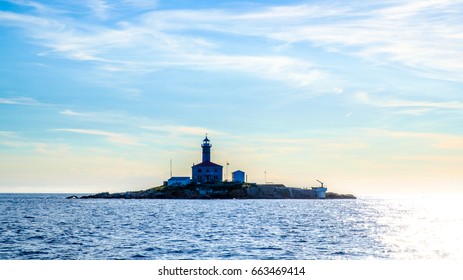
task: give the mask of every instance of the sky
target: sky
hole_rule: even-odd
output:
[[[201,161],[201,143],[207,133],[212,145],[212,161],[225,166],[229,161],[228,172],[223,176],[231,179],[231,172],[239,169],[245,171],[250,182],[273,182],[298,187],[318,186],[317,180],[323,181],[330,191],[358,194],[463,193],[463,0],[286,1],[178,1],[123,0],[119,1],[87,0],[80,1],[50,0],[44,1],[0,0],[0,192],[53,192],[72,193],[113,192],[144,189],[160,185],[170,177],[170,160],[174,176],[191,176],[191,166]]]

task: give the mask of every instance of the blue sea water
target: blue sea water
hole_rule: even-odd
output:
[[[0,259],[164,259],[256,259],[260,260],[277,259],[304,259],[313,260],[348,259],[463,259],[463,204],[461,199],[435,198],[360,198],[356,200],[125,200],[121,199],[107,200],[67,200],[65,194],[0,194]]]

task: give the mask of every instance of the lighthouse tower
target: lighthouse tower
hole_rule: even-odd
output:
[[[205,139],[203,141],[202,146],[201,144],[202,150],[202,162],[210,162],[211,156],[211,149],[212,145],[211,145],[209,140],[206,135]]]
[[[211,146],[210,141],[206,134],[206,136],[201,145],[202,149],[202,162],[198,164],[192,166],[192,179],[194,182],[201,183],[220,182],[223,178],[223,166],[211,162]]]

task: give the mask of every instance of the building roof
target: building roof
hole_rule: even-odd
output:
[[[232,174],[237,173],[246,173],[244,171],[240,170],[235,170],[237,171],[233,171]]]
[[[172,177],[167,180],[183,180],[190,179],[190,177]]]
[[[219,167],[223,168],[223,166],[219,165],[209,161],[204,161],[206,162],[202,162],[193,166],[194,167]]]

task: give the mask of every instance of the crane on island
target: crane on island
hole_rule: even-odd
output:
[[[324,183],[317,179],[316,181],[318,181],[321,185],[322,188],[324,185]]]

